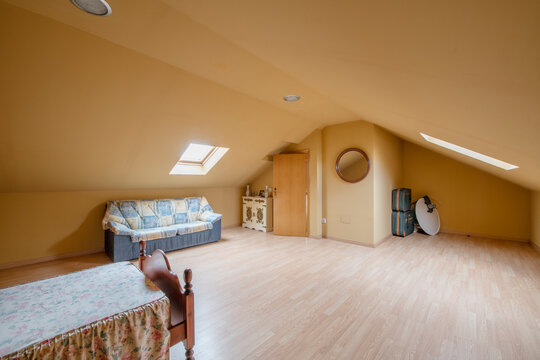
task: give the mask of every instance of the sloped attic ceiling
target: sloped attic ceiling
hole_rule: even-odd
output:
[[[540,94],[540,4],[537,0],[436,2],[430,1],[320,1],[314,0],[257,2],[246,0],[229,1],[153,0],[110,0],[114,14],[107,18],[96,18],[78,11],[66,0],[43,1],[9,0],[13,4],[73,26],[220,84],[256,99],[278,111],[283,110],[294,118],[294,123],[303,123],[298,132],[278,131],[268,139],[267,149],[257,148],[257,155],[244,164],[250,167],[281,141],[288,141],[308,128],[358,119],[374,122],[411,141],[430,148],[530,188],[540,189]],[[519,169],[506,172],[437,148],[424,142],[419,135],[420,131],[517,165]],[[291,91],[304,96],[301,106],[293,107],[281,102],[281,96]],[[239,175],[230,181],[242,181]],[[218,182],[217,177],[204,181]]]
[[[206,55],[207,69],[228,73],[226,64],[237,66],[233,59],[240,58],[247,69],[262,68],[261,90],[270,101],[264,102],[241,91],[224,86],[189,72],[53,20],[0,2],[0,46],[2,54],[0,107],[2,111],[0,138],[0,191],[58,191],[195,187],[214,186],[240,186],[265,163],[264,156],[287,142],[299,142],[326,119],[354,119],[354,115],[277,70],[248,54],[239,55],[236,47],[217,44],[210,38]],[[190,142],[211,144],[231,148],[218,164],[205,176],[168,175],[171,169]],[[187,41],[198,31],[184,26],[188,22],[181,20],[183,26],[176,31],[183,37],[169,36],[180,44],[175,53],[181,60],[198,51],[199,43]],[[85,19],[98,28],[104,19],[86,15],[67,2],[50,3]],[[291,104],[283,102],[282,96],[294,90],[316,101]],[[143,16],[144,29],[151,29],[155,26]],[[152,19],[157,22],[165,12],[161,12]],[[134,34],[144,31],[130,28]],[[149,37],[146,44],[151,44],[154,37]],[[173,42],[162,48],[174,47]]]

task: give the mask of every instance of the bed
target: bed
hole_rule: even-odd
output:
[[[193,360],[194,334],[194,296],[192,290],[192,273],[189,268],[184,271],[184,288],[182,289],[177,275],[172,272],[167,258],[161,250],[155,250],[151,257],[146,255],[144,242],[140,244],[139,268],[130,262],[113,263],[53,278],[16,286],[0,290],[0,359],[168,359],[170,346],[183,341],[186,349],[186,359]]]

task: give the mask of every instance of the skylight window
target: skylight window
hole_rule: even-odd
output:
[[[209,154],[216,148],[215,146],[190,143],[188,147],[185,151],[180,158],[180,161],[189,162],[193,162],[202,163]]]
[[[230,148],[218,147],[209,145],[190,143],[182,155],[169,174],[174,175],[206,175],[213,167],[225,154]]]
[[[518,168],[518,166],[511,164],[505,162],[483,154],[465,148],[445,141],[425,134],[421,133],[419,134],[426,140],[434,144],[445,148],[459,153],[473,158],[497,167],[501,168],[505,170],[510,170]]]

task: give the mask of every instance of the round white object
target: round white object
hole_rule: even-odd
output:
[[[100,16],[109,16],[112,12],[110,5],[104,0],[71,0],[73,4],[82,10],[93,15]]]
[[[428,211],[428,207],[425,202],[425,198],[420,198],[416,203],[415,211],[417,220],[420,226],[424,232],[430,235],[435,235],[439,232],[440,228],[440,220],[438,212],[436,208],[430,213]]]

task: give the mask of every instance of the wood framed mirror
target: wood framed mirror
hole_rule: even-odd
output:
[[[336,171],[339,177],[343,180],[350,183],[355,183],[360,181],[366,177],[370,168],[370,162],[366,153],[358,148],[347,148],[338,155],[336,162]]]

